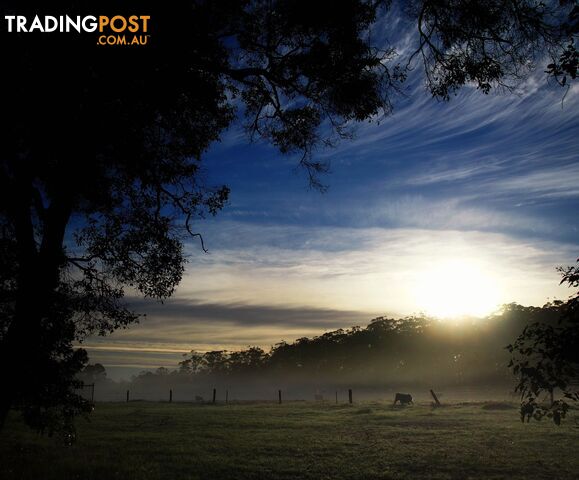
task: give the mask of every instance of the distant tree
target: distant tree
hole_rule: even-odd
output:
[[[519,379],[516,389],[522,395],[521,420],[533,418],[540,419],[546,416],[552,419],[558,425],[565,416],[569,407],[568,401],[577,402],[579,398],[579,291],[566,302],[557,302],[549,307],[557,310],[559,314],[558,322],[535,322],[526,327],[513,344],[506,347],[513,356],[510,365],[514,373]],[[561,284],[566,283],[572,288],[579,288],[579,264],[577,265],[559,269],[562,275]],[[547,394],[550,402],[546,405],[539,398]],[[555,396],[560,391],[561,399]]]
[[[249,372],[254,373],[260,370],[265,364],[267,362],[268,356],[262,348],[254,346],[241,351],[231,352],[228,357],[228,369],[231,374],[236,374]]]
[[[223,350],[218,351],[211,351],[204,353],[202,357],[201,368],[201,372],[209,374],[218,375],[224,375],[228,373],[229,367],[229,352]]]
[[[104,366],[98,362],[94,364],[88,364],[84,367],[79,376],[82,381],[87,384],[102,381],[106,379],[106,370]]]
[[[146,383],[155,379],[156,378],[155,373],[149,370],[144,370],[140,372],[139,373],[139,374],[132,376],[131,381],[135,383]]]
[[[30,34],[2,33],[5,95],[2,106],[4,137],[0,159],[0,363],[15,366],[7,373],[0,398],[0,427],[10,408],[20,409],[40,429],[45,418],[56,428],[59,421],[71,428],[70,417],[91,407],[73,392],[75,376],[87,361],[86,352],[71,345],[94,334],[103,335],[136,322],[138,316],[122,302],[126,287],[148,297],[163,299],[172,294],[184,271],[183,233],[201,239],[195,221],[222,209],[228,200],[229,188],[204,184],[200,161],[204,153],[231,124],[238,110],[243,113],[250,137],[266,139],[286,155],[296,153],[313,186],[322,188],[318,175],[327,168],[313,156],[315,149],[351,135],[347,125],[391,112],[391,99],[406,76],[406,67],[396,64],[396,51],[374,27],[382,8],[389,8],[390,2],[362,0],[308,2],[304,0],[252,0],[224,2],[200,1],[172,3],[170,10],[158,2],[135,3],[135,9],[151,14],[151,42],[147,47],[133,49],[97,47],[91,35]],[[535,1],[437,1],[403,2],[403,13],[418,24],[418,56],[424,60],[431,93],[442,98],[470,81],[484,92],[522,74],[548,50],[554,52],[552,75],[570,71],[574,61],[559,61],[576,30],[566,28],[572,7],[567,2],[552,8]],[[83,13],[87,8],[83,2],[53,2],[35,7],[11,0],[2,3],[3,14],[48,15]],[[99,2],[99,11],[133,12],[125,3]]]
[[[194,375],[200,372],[203,359],[203,354],[193,350],[188,354],[183,354],[184,359],[179,364],[179,373],[185,375]]]

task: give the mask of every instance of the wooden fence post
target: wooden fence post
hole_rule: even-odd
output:
[[[437,396],[433,390],[431,389],[430,388],[430,392],[432,396],[435,401],[436,406],[441,406],[441,404]]]
[[[212,403],[215,404],[216,402],[216,390],[214,387],[213,392],[213,396]]]
[[[171,388],[169,391],[169,403],[172,403],[173,397],[173,393]]]
[[[353,402],[352,388],[348,390],[349,394],[349,403],[352,404]]]
[[[129,390],[127,390],[126,393],[126,401],[128,404],[129,400]]]
[[[338,404],[338,391],[336,391],[335,394],[335,403]]]
[[[94,403],[94,395],[95,389],[95,385],[94,383],[90,386],[92,387],[91,390],[91,402]]]
[[[278,390],[278,400],[279,404],[282,404],[282,391],[280,390]]]
[[[228,390],[226,390],[225,395],[225,402],[227,405],[228,401]]]

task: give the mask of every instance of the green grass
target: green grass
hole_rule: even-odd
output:
[[[169,479],[173,480],[202,479],[463,479],[473,478],[557,480],[579,478],[579,412],[573,411],[560,428],[547,421],[522,425],[514,408],[486,408],[481,404],[465,404],[435,409],[421,405],[394,409],[388,405],[376,403],[353,405],[322,405],[305,403],[233,405],[166,404],[136,402],[127,404],[98,404],[89,421],[78,421],[78,441],[73,447],[65,447],[56,440],[31,434],[13,417],[0,435],[0,478],[45,480],[56,479]]]

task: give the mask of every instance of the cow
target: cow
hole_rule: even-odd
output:
[[[397,402],[400,402],[400,405],[404,405],[413,404],[412,394],[396,393],[394,403],[395,406]]]

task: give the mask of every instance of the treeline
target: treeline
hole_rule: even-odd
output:
[[[482,319],[464,320],[458,322],[442,321],[422,316],[415,316],[398,319],[381,317],[373,319],[367,326],[336,330],[311,338],[300,338],[292,343],[280,342],[266,351],[256,345],[240,351],[211,351],[203,353],[192,351],[173,371],[161,367],[155,372],[143,372],[134,378],[132,383],[143,386],[183,383],[199,385],[258,387],[264,385],[313,386],[384,386],[412,384],[443,385],[512,384],[513,378],[508,366],[510,358],[505,347],[519,335],[526,325],[536,322],[554,323],[558,321],[563,306],[563,302],[554,302],[541,307],[525,307],[515,304],[504,305],[500,312]]]

